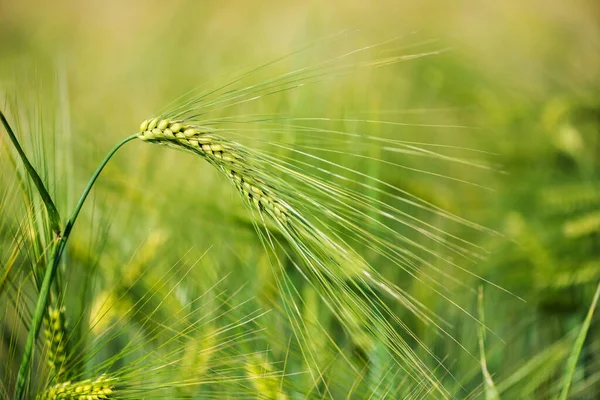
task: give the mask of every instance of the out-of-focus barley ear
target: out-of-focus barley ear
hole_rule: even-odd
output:
[[[52,198],[38,173],[29,160],[22,149],[18,140],[7,120],[3,113],[0,110],[0,120],[6,131],[24,165],[27,172],[34,183],[42,199],[47,211],[51,230],[56,234],[60,233],[61,227],[60,216]]]
[[[209,328],[209,330],[202,339],[189,341],[186,345],[184,355],[182,359],[181,366],[180,376],[191,379],[195,376],[201,376],[206,374],[210,370],[212,358],[219,349],[219,345],[218,341],[219,337],[218,331],[214,328]]]
[[[65,307],[57,308],[50,305],[45,320],[46,328],[44,332],[46,348],[47,348],[47,363],[49,367],[54,375],[54,381],[63,381],[69,378],[66,366],[69,354],[68,353],[67,342],[68,338],[67,333],[67,323],[65,311]]]
[[[288,396],[282,391],[280,383],[281,383],[282,375],[265,357],[259,354],[256,354],[248,360],[245,367],[246,373],[257,393],[260,399],[279,400],[287,400]]]
[[[104,376],[94,379],[89,379],[76,382],[67,381],[63,383],[59,383],[47,389],[41,394],[37,396],[37,400],[45,400],[74,399],[81,400],[112,399],[116,398],[114,388],[115,379]]]

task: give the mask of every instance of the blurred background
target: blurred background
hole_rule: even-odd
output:
[[[496,232],[484,234],[437,220],[433,214],[416,216],[483,248],[477,262],[459,261],[464,268],[507,290],[510,294],[459,270],[448,271],[474,290],[462,290],[450,281],[444,283],[455,302],[477,316],[477,287],[483,283],[487,334],[487,366],[503,399],[553,398],[560,389],[560,380],[575,337],[591,303],[600,273],[600,6],[595,1],[450,1],[251,1],[44,1],[0,1],[0,102],[13,121],[32,162],[41,169],[63,216],[68,214],[92,172],[113,144],[138,130],[139,124],[191,89],[217,87],[244,72],[321,41],[325,44],[285,58],[265,72],[264,79],[335,57],[342,48],[355,49],[393,39],[396,51],[405,54],[445,49],[442,53],[384,67],[361,70],[231,109],[223,113],[261,113],[341,119],[333,127],[347,131],[356,129],[377,136],[475,149],[479,152],[458,152],[456,156],[484,163],[487,170],[463,164],[449,167],[423,157],[405,160],[411,168],[452,176],[450,180],[362,160],[331,156],[333,162],[351,166]],[[65,300],[73,319],[85,309],[97,309],[112,289],[115,315],[128,308],[176,264],[198,265],[189,272],[189,286],[178,298],[209,292],[217,282],[238,298],[220,304],[216,295],[203,307],[244,302],[238,311],[242,317],[252,309],[275,310],[261,319],[262,338],[239,346],[244,352],[267,351],[276,368],[287,373],[302,369],[301,358],[290,342],[268,261],[240,199],[218,173],[192,156],[134,143],[118,154],[98,183],[71,240],[65,276],[68,288]],[[422,326],[398,304],[397,313],[449,368],[442,379],[458,399],[483,396],[477,343],[478,325],[457,308],[429,294],[426,287],[370,254],[373,265],[449,322],[451,336],[475,356]],[[364,349],[359,341],[346,340],[316,295],[300,276],[292,276],[312,313],[305,323],[323,326],[356,365],[376,366],[378,352]],[[595,316],[575,374],[571,398],[596,399],[600,394],[600,319]],[[26,214],[18,200],[4,202],[1,258],[4,266],[11,257],[16,226]],[[332,389],[334,399],[346,394],[356,381],[358,399],[374,392],[384,377],[366,378],[333,368],[328,379],[348,382]],[[299,377],[289,377],[288,397],[297,399],[319,392]],[[0,189],[7,200],[16,186],[4,148]],[[2,351],[8,362],[0,367],[8,389],[21,358]],[[367,124],[358,120],[389,120],[406,126]],[[24,335],[11,333],[12,323],[5,322],[5,339]],[[110,325],[113,317],[108,313],[95,330]],[[108,357],[109,345],[97,357]],[[406,391],[386,393],[391,399]],[[428,393],[414,392],[414,398],[426,397]],[[324,355],[323,365],[335,365]],[[290,365],[281,367],[288,353]]]

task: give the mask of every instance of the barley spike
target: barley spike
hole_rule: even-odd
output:
[[[246,153],[235,143],[212,133],[209,129],[194,125],[187,124],[182,121],[172,121],[165,119],[154,118],[143,122],[140,127],[139,138],[145,141],[166,145],[195,153],[203,157],[220,170],[230,179],[237,189],[248,201],[250,205],[265,213],[275,220],[283,224],[287,223],[290,213],[290,209],[284,201],[278,198],[271,187],[265,183],[253,177],[252,168]]]
[[[66,364],[68,355],[67,346],[67,323],[64,307],[58,308],[50,306],[45,319],[46,327],[44,332],[46,345],[48,354],[47,363],[50,368],[55,373],[55,377],[58,381],[67,379],[67,373]]]
[[[41,394],[37,396],[37,400],[60,400],[64,399],[81,400],[92,400],[109,399],[114,398],[113,379],[102,376],[96,379],[91,379],[75,382],[68,381],[63,383],[59,383],[47,389]]]

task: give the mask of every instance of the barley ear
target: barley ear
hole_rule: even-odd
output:
[[[46,327],[44,333],[47,350],[47,364],[54,373],[56,381],[63,381],[68,379],[67,374],[66,363],[68,359],[67,338],[67,323],[64,307],[58,308],[50,306],[45,319]]]
[[[57,400],[76,399],[81,400],[94,399],[113,399],[115,398],[114,394],[115,392],[113,388],[114,379],[113,379],[102,376],[96,379],[89,379],[76,382],[67,381],[63,383],[59,383],[47,389],[41,394],[37,396],[37,400]]]
[[[285,202],[277,196],[273,188],[259,179],[257,172],[245,151],[237,143],[230,141],[211,132],[206,128],[195,125],[187,124],[182,121],[173,121],[166,119],[156,118],[142,122],[138,136],[142,140],[152,143],[162,144],[199,155],[203,157],[228,177],[242,196],[249,202],[250,206],[262,213],[265,213],[274,220],[285,225],[289,218],[291,211]]]
[[[261,399],[278,400],[287,400],[288,396],[281,390],[280,386],[281,378],[282,380],[281,372],[277,371],[274,366],[263,357],[259,355],[257,355],[247,362],[245,366],[246,373],[251,382]]]

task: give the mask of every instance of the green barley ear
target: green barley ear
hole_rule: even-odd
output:
[[[51,370],[55,375],[55,381],[61,381],[68,379],[67,374],[66,363],[68,358],[67,343],[67,324],[65,312],[65,307],[57,308],[50,306],[45,319],[46,328],[44,332],[47,351],[47,363]]]
[[[165,119],[154,118],[143,122],[140,127],[139,138],[147,142],[162,144],[199,155],[204,158],[228,177],[243,196],[259,211],[265,213],[274,220],[285,225],[289,217],[290,209],[283,200],[279,198],[271,186],[259,178],[259,174],[250,162],[250,159],[244,150],[237,144],[210,132],[206,129],[199,126],[187,124],[182,121],[172,121]]]
[[[81,399],[81,400],[94,399],[114,399],[114,391],[113,389],[114,379],[102,376],[96,379],[89,379],[77,382],[73,382],[69,381],[57,384],[48,389],[41,394],[37,396],[37,400]]]
[[[270,363],[262,355],[258,354],[251,358],[245,366],[246,373],[256,391],[261,399],[278,400],[287,400],[288,396],[281,390],[280,385],[282,377],[280,372]]]
[[[308,195],[303,195],[287,182],[269,171],[260,152],[255,153],[243,145],[220,136],[212,130],[184,121],[174,121],[164,118],[155,118],[141,124],[138,138],[146,142],[160,144],[195,154],[202,157],[228,178],[245,200],[257,222],[257,226],[270,218],[300,260],[298,266],[305,278],[318,288],[319,294],[336,316],[346,331],[359,346],[371,347],[375,327],[381,324],[386,336],[383,340],[390,354],[399,360],[401,367],[409,371],[410,378],[416,380],[421,376],[444,395],[445,388],[441,386],[432,372],[415,353],[390,322],[395,318],[375,291],[380,289],[409,305],[420,316],[419,309],[412,306],[409,299],[403,298],[401,294],[337,236],[335,231],[324,230],[305,217],[307,207],[326,208]],[[312,379],[316,383],[322,375],[311,340],[293,311],[297,306],[292,298],[286,297],[293,304],[288,315],[294,325],[294,334],[309,353],[306,357]],[[303,175],[305,182],[312,183],[320,190],[343,194],[343,190],[331,186],[326,182]],[[342,218],[352,227],[360,228],[351,219]],[[261,236],[266,246],[274,246],[269,238]],[[293,179],[295,171],[280,165]],[[334,207],[325,211],[329,215],[338,215]],[[374,311],[374,307],[379,307],[389,320],[382,317],[381,313]],[[376,236],[374,242],[382,242]]]

